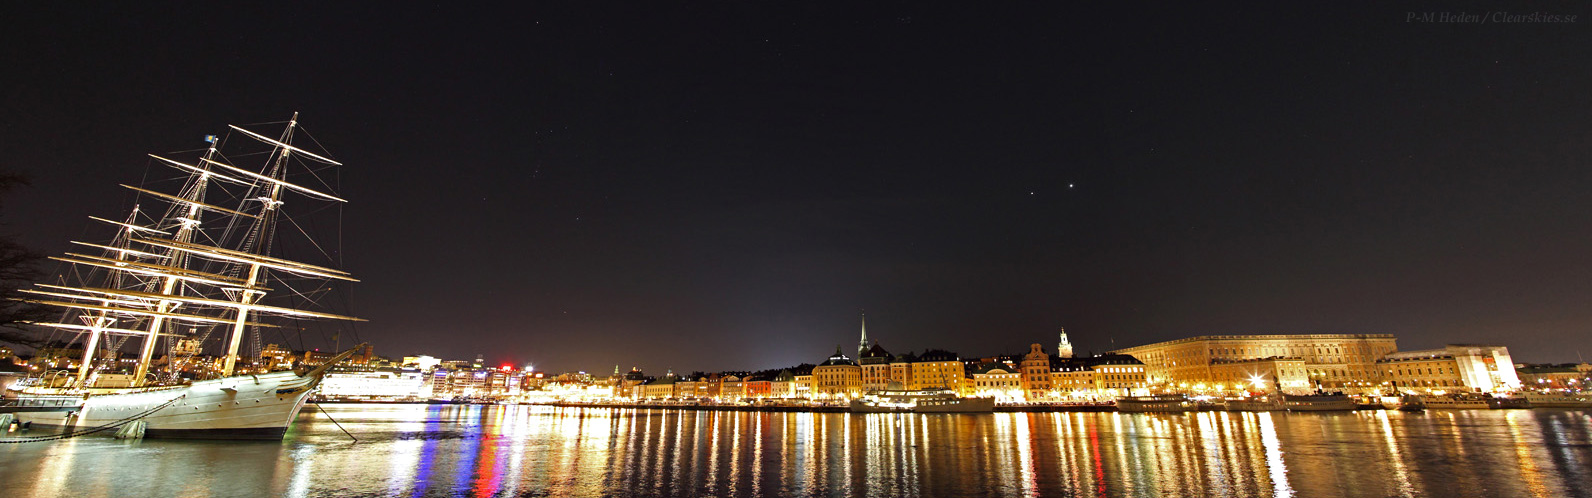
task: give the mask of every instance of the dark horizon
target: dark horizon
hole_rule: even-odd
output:
[[[1037,341],[1050,353],[1063,326],[1080,354],[1200,335],[1321,333],[1394,334],[1402,351],[1462,343],[1504,344],[1518,363],[1575,362],[1592,326],[1592,233],[1583,222],[1592,205],[1591,39],[1585,23],[1484,25],[1408,22],[1410,7],[1197,9],[949,8],[900,3],[865,7],[777,4],[620,8],[590,5],[492,10],[402,6],[294,8],[236,5],[215,9],[19,4],[5,7],[15,28],[0,36],[7,66],[0,170],[31,174],[33,184],[6,197],[4,231],[44,254],[59,255],[73,239],[104,237],[85,217],[123,213],[130,198],[116,185],[163,173],[144,154],[201,148],[203,135],[292,115],[342,163],[343,255],[356,278],[352,313],[372,320],[356,329],[383,357],[419,354],[575,371],[756,370],[822,361],[839,344],[854,352],[860,312],[867,311],[869,336],[896,353],[942,347],[970,358],[1022,352]]]

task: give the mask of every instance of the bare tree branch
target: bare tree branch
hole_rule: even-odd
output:
[[[41,265],[44,257],[14,241],[9,234],[0,234],[0,342],[28,346],[38,348],[44,341],[24,324],[26,323],[46,320],[53,316],[53,311],[42,306],[20,301],[22,294],[17,290],[35,283],[44,274]],[[29,179],[24,175],[12,172],[0,172],[0,207],[4,204],[5,194],[17,187],[29,184]]]

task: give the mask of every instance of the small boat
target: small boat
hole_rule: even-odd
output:
[[[1541,393],[1529,392],[1524,394],[1524,398],[1535,408],[1592,408],[1592,393],[1586,392],[1577,393],[1559,392],[1547,392]]]
[[[1396,409],[1400,411],[1409,412],[1423,412],[1426,408],[1424,397],[1417,395],[1406,395],[1401,397]]]
[[[1291,411],[1346,411],[1355,410],[1359,407],[1353,399],[1342,393],[1319,393],[1304,395],[1282,395],[1284,405]]]
[[[991,413],[994,409],[994,398],[974,397],[962,397],[949,390],[888,391],[875,392],[851,401],[849,408],[852,413]]]
[[[1140,396],[1121,397],[1116,400],[1117,411],[1127,413],[1160,412],[1183,412],[1194,411],[1196,407],[1195,403],[1184,395],[1180,394],[1168,394],[1164,395]]]

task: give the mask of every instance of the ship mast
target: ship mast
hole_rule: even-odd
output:
[[[128,185],[122,186],[172,205],[151,227],[143,225],[136,206],[125,222],[90,217],[97,221],[119,226],[118,234],[106,245],[73,241],[78,245],[99,249],[100,255],[69,253],[53,259],[105,274],[103,279],[60,285],[39,284],[22,292],[42,297],[23,301],[66,308],[80,323],[39,323],[35,325],[88,332],[83,362],[78,371],[76,388],[85,388],[104,334],[143,336],[133,383],[143,385],[159,337],[180,335],[164,331],[177,321],[210,326],[231,325],[221,372],[226,377],[236,372],[239,346],[248,327],[275,326],[250,320],[251,315],[364,321],[354,317],[262,304],[271,279],[291,292],[301,294],[287,278],[271,278],[274,273],[314,281],[358,281],[344,271],[269,256],[286,191],[320,200],[347,202],[337,197],[286,181],[290,158],[342,166],[337,162],[289,144],[298,123],[296,113],[278,140],[233,125],[229,128],[271,146],[262,169],[246,169],[228,164],[215,137],[196,165],[150,155],[161,163],[187,172],[189,178],[175,195]],[[242,186],[240,205],[233,209],[206,203],[207,192],[220,188],[222,194],[232,195],[220,183]],[[227,222],[225,231],[209,236],[200,226],[204,212],[221,213]],[[124,318],[135,325],[117,326]],[[260,202],[258,210],[248,204]]]
[[[239,297],[240,303],[229,338],[227,352],[223,358],[222,378],[233,375],[238,357],[238,353],[247,322],[249,307],[266,293],[257,289],[261,276],[261,263],[253,262],[248,265],[248,276]],[[282,204],[280,200],[282,188],[281,183],[271,182],[268,188],[270,193],[262,199],[262,208],[258,218],[254,221],[244,245],[239,250],[264,255],[269,253],[277,213],[276,207]],[[274,162],[264,175],[274,179],[285,179],[285,166],[292,149],[287,146],[291,141],[298,115],[295,111],[279,141],[278,153]]]
[[[89,375],[93,369],[94,358],[102,336],[116,319],[109,316],[109,311],[101,310],[96,313],[87,314],[83,317],[87,323],[86,327],[89,335],[83,346],[84,350],[75,385],[80,388],[87,387],[86,382]],[[113,243],[114,247],[126,247],[130,234],[119,234]],[[136,222],[139,211],[139,206],[135,205],[125,224],[131,226]],[[125,259],[129,256],[129,251],[119,251],[116,256],[117,260]],[[101,306],[108,307],[113,304],[111,299],[107,297],[101,301]],[[119,281],[119,274],[115,276]],[[130,232],[131,228],[124,229]]]
[[[267,293],[259,285],[265,276],[262,271],[269,268],[293,273],[354,281],[346,273],[269,257],[277,220],[278,209],[283,203],[281,199],[284,190],[293,190],[300,193],[337,201],[342,199],[286,182],[286,172],[289,156],[294,153],[328,164],[341,165],[337,162],[291,145],[291,140],[297,124],[298,113],[295,111],[280,139],[275,140],[235,126],[230,127],[260,141],[276,146],[278,153],[271,167],[262,174],[255,174],[240,170],[235,171],[268,183],[268,194],[255,199],[262,203],[262,208],[252,225],[244,243],[237,251],[219,251],[224,260],[227,256],[248,267],[246,280],[239,296],[239,303],[223,361],[222,376],[232,376],[235,370],[239,350],[251,310],[262,308],[255,304]],[[349,317],[336,317],[344,319],[359,320]]]
[[[183,197],[191,201],[175,208],[183,208],[183,215],[176,218],[179,223],[177,231],[172,235],[172,239],[181,242],[191,242],[195,229],[201,222],[200,210],[211,175],[207,169],[198,173],[194,181],[186,190]],[[161,331],[166,322],[166,316],[156,315],[151,319],[147,334],[144,338],[134,377],[135,385],[144,385],[155,348]],[[176,295],[179,278],[174,275],[168,275],[162,278],[160,294],[164,296]],[[168,266],[182,268],[187,257],[186,253],[176,250],[168,250]],[[217,139],[212,136],[207,138],[209,145],[203,157],[206,161],[214,159],[217,152]],[[171,312],[178,302],[163,299],[158,302],[156,310],[161,313]]]

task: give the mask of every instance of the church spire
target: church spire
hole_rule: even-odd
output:
[[[862,358],[868,347],[868,341],[866,331],[866,322],[865,311],[861,317],[861,336],[858,347],[857,358]]]
[[[1069,358],[1073,357],[1073,348],[1063,327],[1060,331],[1060,335],[1057,353],[1057,357],[1062,358]]]

